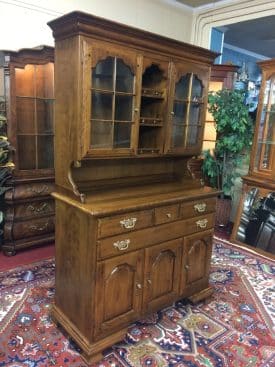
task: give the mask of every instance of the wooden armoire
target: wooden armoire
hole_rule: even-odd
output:
[[[100,359],[102,350],[123,338],[129,323],[187,296],[195,302],[208,296],[213,292],[208,283],[217,190],[201,186],[200,180],[192,179],[187,167],[188,159],[201,151],[210,68],[216,54],[207,50],[80,12],[73,12],[50,22],[55,42],[55,161],[56,189],[53,195],[56,201],[56,291],[53,316],[67,331],[82,349],[84,359],[88,362]]]
[[[5,212],[4,241],[2,245],[3,252],[8,255],[14,255],[18,249],[44,244],[54,241],[54,201],[50,195],[54,187],[53,116],[54,94],[54,48],[47,46],[16,51],[0,51],[0,71],[3,75],[4,95],[7,123],[7,136],[14,150],[13,156],[14,168],[11,181],[6,184],[12,188],[4,194]]]

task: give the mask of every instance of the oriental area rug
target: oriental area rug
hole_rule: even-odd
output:
[[[93,367],[212,367],[275,367],[275,322],[275,263],[266,257],[232,244],[224,240],[215,238],[210,279],[215,294],[203,302],[193,306],[183,300],[130,326],[124,340],[104,352],[104,358]],[[54,260],[50,259],[26,266],[22,266],[0,274],[0,366],[18,367],[55,366],[86,367],[74,342],[59,328],[51,321],[50,312],[54,295]]]

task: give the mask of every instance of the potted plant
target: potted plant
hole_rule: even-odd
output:
[[[228,224],[231,210],[231,202],[235,180],[240,174],[237,168],[241,167],[243,161],[247,156],[252,144],[253,128],[253,122],[249,115],[249,110],[245,103],[245,92],[238,90],[230,90],[224,89],[217,92],[209,92],[208,101],[208,109],[213,117],[217,134],[215,148],[213,152],[208,151],[204,152],[204,159],[202,167],[204,178],[207,184],[222,191],[217,207],[216,224],[224,226]]]

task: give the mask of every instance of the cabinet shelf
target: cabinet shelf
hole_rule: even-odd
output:
[[[105,94],[117,95],[128,96],[134,96],[134,94],[130,92],[123,92],[115,90],[100,89],[96,88],[92,88],[90,89],[94,92]]]

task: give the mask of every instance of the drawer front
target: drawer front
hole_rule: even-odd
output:
[[[152,210],[144,210],[146,211],[132,212],[121,215],[117,215],[115,216],[98,219],[98,238],[102,238],[126,232],[151,226],[152,224]]]
[[[177,205],[171,205],[155,208],[155,224],[159,224],[171,222],[177,220],[179,217],[179,204],[175,204]]]
[[[180,214],[182,218],[189,218],[194,216],[198,216],[209,213],[214,212],[216,207],[216,198],[209,198],[207,199],[199,199],[195,201],[189,202],[185,202],[181,204]]]
[[[32,218],[47,215],[53,215],[55,210],[55,207],[54,200],[44,200],[40,201],[35,201],[24,204],[17,205],[13,207],[7,207],[6,216],[6,220],[10,220],[14,215],[14,220],[25,218]]]
[[[50,196],[50,195],[54,190],[55,185],[52,183],[46,182],[48,183],[36,183],[24,184],[16,186],[13,190],[8,190],[5,195],[6,202],[7,201],[18,200],[22,200],[31,198],[36,197],[41,197]]]
[[[186,221],[186,234],[196,233],[197,232],[202,231],[213,228],[215,220],[215,213],[210,213],[212,214],[207,214],[199,217],[188,219]]]
[[[29,220],[27,221],[15,222],[12,224],[6,222],[4,229],[4,235],[6,239],[11,240],[15,240],[25,238],[42,235],[43,234],[53,232],[55,225],[54,220],[54,216],[50,216],[52,217],[48,217],[42,218]]]

